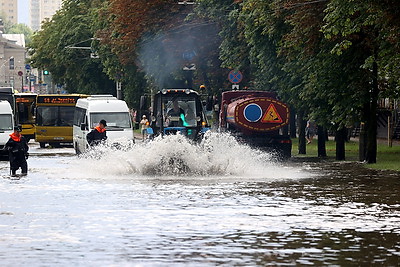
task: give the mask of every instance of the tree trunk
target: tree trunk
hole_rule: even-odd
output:
[[[296,113],[294,109],[292,107],[290,114],[290,136],[291,138],[295,138],[297,137],[296,130]]]
[[[346,129],[344,128],[342,128],[338,130],[337,129],[335,138],[336,140],[336,160],[345,160],[345,149],[346,133]]]
[[[298,113],[298,117],[299,133],[299,143],[298,148],[299,154],[306,154],[306,141],[305,134],[306,124],[306,120],[304,120],[304,112],[302,111]]]
[[[368,121],[367,134],[367,145],[366,158],[366,162],[370,164],[372,163],[376,163],[377,149],[377,106],[379,92],[378,85],[378,67],[376,61],[373,64],[373,86],[371,94],[370,109],[370,113],[368,117],[367,116]]]
[[[359,145],[359,160],[360,162],[364,162],[366,159],[366,152],[367,136],[365,128],[365,124],[362,122],[360,125]]]
[[[318,157],[327,157],[326,148],[326,144],[325,131],[323,127],[321,126],[317,126],[318,144]]]

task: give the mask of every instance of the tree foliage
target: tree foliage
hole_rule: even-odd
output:
[[[221,72],[220,63],[218,59],[218,46],[220,41],[214,23],[197,18],[188,16],[191,12],[191,7],[180,5],[175,1],[169,0],[159,0],[150,2],[137,0],[128,2],[119,0],[112,0],[103,14],[103,21],[108,27],[101,28],[97,33],[101,40],[101,46],[106,47],[116,55],[122,69],[128,66],[136,66],[138,71],[143,72],[147,78],[148,88],[179,87],[195,87],[205,83],[208,87],[221,87],[219,76]],[[183,71],[184,67],[195,63],[196,71]]]
[[[90,57],[91,50],[85,49],[91,47],[92,39],[94,35],[92,28],[92,9],[97,7],[93,4],[97,1],[81,0],[79,1],[69,0],[64,2],[62,9],[57,12],[53,17],[42,25],[42,30],[34,34],[30,49],[32,65],[40,69],[45,69],[49,70],[55,83],[62,84],[70,92],[88,93],[92,94],[99,93],[114,93],[114,84],[103,71],[103,66],[99,60]]]
[[[137,106],[140,95],[153,89],[164,87],[188,87],[206,84],[210,92],[216,93],[229,88],[227,74],[231,69],[242,70],[245,78],[241,85],[260,90],[275,91],[301,114],[306,114],[320,125],[338,131],[357,122],[364,122],[368,130],[368,161],[373,163],[376,138],[376,104],[378,97],[399,97],[400,31],[400,8],[395,0],[370,1],[366,0],[197,0],[195,7],[180,5],[174,0],[156,0],[152,1],[136,0],[68,0],[52,20],[45,23],[43,30],[34,36],[32,60],[37,67],[50,67],[55,80],[68,86],[93,93],[107,91],[103,86],[114,80],[122,81],[126,101]],[[91,46],[99,53],[99,59],[87,59],[87,51],[65,49],[66,45],[78,43]],[[195,63],[196,71],[182,71],[182,67]]]
[[[362,117],[367,126],[369,138],[368,153],[374,162],[374,147],[372,139],[376,140],[376,103],[379,95],[396,95],[398,91],[398,70],[399,9],[394,1],[366,1],[324,0],[317,1],[297,0],[258,0],[222,1],[223,7],[214,0],[201,0],[202,14],[215,19],[220,16],[222,42],[220,55],[225,66],[234,60],[223,56],[228,50],[248,56],[252,80],[257,89],[275,90],[297,109],[307,113],[321,125],[337,130],[351,125]],[[241,40],[240,44],[233,42],[235,38]],[[226,14],[218,14],[218,10],[223,10]],[[244,67],[236,62],[236,66]]]
[[[11,22],[5,19],[4,20],[5,16],[2,14],[0,14],[0,20],[2,20],[4,28],[4,33],[7,34],[24,34],[25,38],[25,42],[28,46],[30,42],[33,32],[28,26],[22,23],[14,24]]]

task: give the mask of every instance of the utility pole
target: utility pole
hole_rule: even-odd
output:
[[[27,75],[28,83],[29,92],[31,92],[31,78],[30,69],[27,69],[26,73],[27,71]]]

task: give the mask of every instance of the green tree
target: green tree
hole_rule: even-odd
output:
[[[396,1],[389,0],[381,1],[353,1],[331,0],[328,5],[326,11],[325,24],[323,28],[324,33],[327,39],[332,40],[335,44],[332,52],[341,55],[345,50],[355,49],[366,56],[362,62],[357,62],[358,67],[364,71],[362,86],[358,87],[358,98],[362,99],[363,104],[362,113],[362,120],[365,125],[365,136],[360,136],[367,141],[360,140],[360,151],[366,151],[360,155],[360,160],[364,160],[370,163],[376,163],[376,158],[377,146],[376,142],[377,130],[377,103],[381,93],[385,91],[386,95],[398,91],[399,73],[395,70],[399,65],[399,23],[398,18],[400,11]]]
[[[206,84],[208,88],[214,88],[219,85],[221,68],[219,67],[218,52],[219,39],[215,29],[215,24],[195,17],[188,18],[192,7],[178,5],[176,1],[166,0],[160,0],[149,2],[138,0],[128,2],[119,0],[113,0],[102,10],[101,21],[99,25],[97,35],[101,40],[99,49],[110,51],[117,57],[112,60],[113,64],[106,64],[109,75],[118,72],[125,72],[129,70],[138,70],[136,84],[143,84],[139,79],[146,77],[147,91],[168,87],[182,87],[197,88],[201,84]],[[187,64],[195,64],[197,71],[182,71]],[[122,78],[126,82],[135,87],[131,72],[129,80]],[[183,55],[190,54],[189,58]],[[139,92],[143,88],[137,88]]]
[[[33,33],[33,31],[25,24],[19,23],[21,24],[15,24],[11,25],[11,27],[7,29],[6,33],[13,34],[24,34],[25,38],[25,42],[27,46],[30,44]]]
[[[3,25],[5,33],[13,26],[13,23],[7,19],[6,15],[1,11],[0,12],[0,18],[1,22]]]
[[[93,23],[92,16],[92,10],[98,6],[98,1],[82,0],[76,1],[72,0],[64,1],[63,7],[49,20],[42,25],[42,30],[34,34],[30,48],[32,66],[41,69],[45,69],[49,70],[55,83],[63,84],[68,91],[72,93],[75,92],[91,94],[102,93],[115,93],[115,87],[114,83],[103,71],[103,66],[99,59],[89,57],[91,50],[83,49],[76,49],[73,47],[81,47],[90,48],[94,34],[91,27]]]
[[[221,61],[220,67],[225,69],[223,76],[224,82],[220,85],[224,89],[229,89],[230,85],[227,79],[228,72],[231,70],[239,70],[243,73],[244,79],[241,85],[251,87],[255,85],[249,82],[253,80],[251,75],[252,73],[252,67],[249,58],[249,49],[245,39],[245,26],[239,19],[241,7],[239,1],[227,0],[217,1],[219,0],[197,0],[196,12],[199,17],[214,22],[219,28],[219,35],[221,39],[219,47],[219,57]]]
[[[25,43],[28,45],[30,43],[33,32],[27,25],[21,23],[19,24],[14,24],[6,19],[4,18],[6,17],[5,15],[0,13],[0,20],[2,21],[4,28],[4,33],[7,34],[24,34],[25,36]]]
[[[282,40],[281,50],[285,53],[286,61],[284,68],[292,73],[298,73],[297,77],[301,77],[302,85],[298,92],[298,102],[307,106],[309,116],[320,125],[332,129],[340,135],[344,134],[346,127],[352,124],[353,118],[358,117],[358,111],[362,105],[358,93],[362,79],[365,75],[365,71],[359,68],[366,57],[355,48],[341,55],[331,54],[331,51],[335,44],[325,38],[321,31],[324,24],[324,19],[327,2],[323,1],[316,2],[298,1],[284,6],[287,11],[285,22],[291,28]],[[345,160],[345,138],[337,137],[336,159]],[[296,93],[291,95],[296,98]],[[283,3],[281,0],[276,3]]]

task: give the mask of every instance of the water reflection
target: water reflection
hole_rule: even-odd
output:
[[[357,164],[348,163],[314,162],[305,163],[291,162],[285,164],[271,163],[263,165],[254,162],[254,158],[242,162],[242,167],[227,173],[214,173],[183,175],[147,175],[130,172],[132,163],[137,170],[143,170],[140,159],[150,156],[143,150],[140,157],[129,152],[116,154],[108,153],[104,159],[86,159],[62,156],[54,157],[30,157],[30,175],[18,181],[0,179],[0,259],[3,266],[213,266],[284,266],[307,265],[334,266],[397,266],[400,259],[400,206],[399,201],[400,175],[396,173],[368,170]],[[242,150],[237,154],[216,159],[219,166],[226,166],[239,161],[238,155],[259,155],[253,151]],[[7,163],[0,163],[1,173],[7,172]],[[201,158],[206,166],[211,166],[213,162],[208,159]],[[231,163],[223,163],[227,158]],[[250,166],[258,166],[256,171]]]

